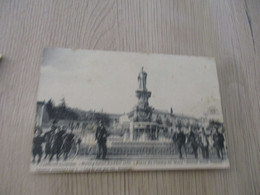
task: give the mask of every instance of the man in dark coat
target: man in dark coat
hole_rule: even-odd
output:
[[[72,145],[74,141],[75,136],[72,131],[74,130],[72,129],[70,129],[68,135],[67,133],[64,139],[63,148],[64,161],[65,160],[66,160],[70,151],[72,147]]]
[[[194,155],[197,160],[198,157],[198,145],[197,136],[195,134],[194,129],[191,129],[188,139],[189,144],[190,143],[193,150]]]
[[[44,142],[44,138],[41,135],[41,131],[40,129],[36,129],[34,138],[33,139],[33,147],[32,151],[33,157],[33,163],[35,163],[35,159],[38,154],[38,159],[37,163],[40,163],[42,155],[42,143]]]
[[[98,128],[97,128],[95,137],[96,137],[97,142],[98,146],[98,150],[96,158],[99,159],[102,155],[102,159],[105,159],[107,151],[106,141],[107,141],[108,134],[104,126],[103,125],[103,124],[100,120],[99,124]]]
[[[218,158],[223,160],[223,157],[224,143],[225,140],[223,134],[219,132],[218,127],[216,127],[216,131],[214,135],[213,136],[214,146],[217,152],[217,154]]]
[[[65,131],[60,129],[59,126],[57,129],[56,127],[55,133],[53,138],[53,142],[51,151],[51,155],[49,160],[50,162],[55,154],[56,156],[57,162],[59,159],[59,157],[61,153],[61,149],[63,142],[63,136],[65,133]]]
[[[206,159],[210,158],[209,157],[209,140],[208,138],[210,134],[208,135],[207,135],[205,130],[206,129],[202,128],[202,131],[200,135],[201,149],[203,158]]]
[[[179,158],[182,159],[182,147],[183,147],[185,151],[185,145],[186,137],[184,133],[180,127],[179,130],[179,131],[177,135],[176,140],[177,145],[179,154]]]
[[[51,150],[53,141],[52,140],[54,137],[56,127],[54,126],[52,126],[51,129],[44,134],[45,144],[45,155],[44,159],[48,158],[46,157],[49,156],[51,155]]]
[[[77,143],[79,150],[80,148],[80,146],[82,141],[80,137],[77,139],[76,145]]]

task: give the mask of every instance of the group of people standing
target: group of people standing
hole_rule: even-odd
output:
[[[197,160],[200,149],[203,159],[209,159],[210,155],[210,151],[215,150],[217,157],[222,160],[224,159],[225,145],[225,138],[223,132],[219,131],[219,127],[213,127],[207,130],[203,128],[198,129],[192,128],[187,132],[183,127],[178,127],[176,132],[173,134],[172,141],[176,144],[176,148],[179,154],[179,158],[182,159],[183,157],[183,150],[187,159],[187,153],[192,153]],[[45,154],[44,159],[48,158],[49,161],[53,161],[52,160],[55,155],[58,162],[62,154],[64,159],[66,161],[74,143],[77,148],[77,152],[81,143],[81,139],[76,136],[73,132],[73,128],[69,126],[68,127],[62,126],[57,126],[56,123],[53,123],[50,129],[43,134],[41,128],[35,128],[35,134],[33,140],[33,148],[32,152],[33,156],[33,163],[35,163],[36,158],[38,155],[37,164],[41,161],[43,154]],[[109,134],[103,124],[102,121],[98,121],[97,130],[96,128],[95,138],[97,142],[97,148],[96,159],[106,159],[107,149],[107,138]]]
[[[182,159],[183,155],[182,151],[184,150],[187,158],[187,150],[189,146],[192,148],[192,152],[194,155],[195,159],[198,159],[198,151],[200,147],[203,159],[209,159],[209,151],[211,147],[212,146],[215,150],[218,158],[222,160],[224,159],[224,151],[225,147],[224,145],[225,139],[223,133],[219,131],[219,127],[215,127],[213,132],[213,129],[209,130],[211,131],[207,131],[203,128],[202,127],[199,131],[193,128],[192,127],[189,133],[184,133],[184,132],[183,128],[179,127],[178,132],[174,133],[173,138],[173,142],[177,144],[176,145],[179,155],[179,158]],[[213,139],[213,145],[210,145],[210,137],[212,141]]]
[[[41,162],[43,154],[45,154],[44,159],[49,159],[49,161],[52,161],[53,157],[56,156],[56,160],[59,161],[61,155],[63,155],[63,160],[67,160],[69,154],[72,148],[74,142],[79,149],[81,143],[81,139],[76,137],[76,136],[73,132],[74,128],[70,127],[61,126],[57,126],[55,121],[48,132],[42,133],[42,129],[38,127],[35,130],[33,141],[33,147],[32,152],[33,158],[32,162],[35,163],[38,156],[37,163]],[[97,142],[97,152],[96,159],[105,159],[107,152],[107,137],[109,135],[101,120],[100,122],[99,120],[95,135],[95,138]]]
[[[38,157],[37,164],[41,161],[43,153],[44,153],[45,153],[44,159],[49,158],[50,162],[56,154],[56,156],[57,162],[62,154],[65,161],[68,157],[69,152],[70,153],[73,143],[76,143],[77,147],[79,147],[81,142],[81,139],[76,137],[74,133],[73,132],[73,128],[67,128],[64,126],[56,126],[54,123],[51,127],[51,129],[43,134],[41,128],[36,128],[35,130],[35,134],[33,140],[33,147],[32,151],[33,157],[33,163],[35,163],[35,160],[38,155]],[[45,144],[44,147],[44,152],[43,151],[43,144]]]

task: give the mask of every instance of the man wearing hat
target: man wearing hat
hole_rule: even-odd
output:
[[[223,158],[224,143],[225,139],[222,133],[220,132],[219,131],[219,127],[214,128],[216,129],[216,131],[214,135],[213,136],[214,146],[216,150],[218,158],[223,160],[224,156]]]
[[[42,145],[44,141],[43,135],[42,137],[41,134],[42,130],[39,128],[38,127],[35,131],[35,135],[33,139],[33,148],[32,152],[33,156],[33,163],[35,163],[35,159],[38,154],[38,159],[37,163],[40,163],[42,156]]]
[[[45,155],[44,159],[45,159],[52,154],[51,153],[52,144],[55,132],[56,126],[53,125],[49,131],[45,132],[44,136],[45,142]]]
[[[101,156],[103,160],[104,159],[105,159],[107,151],[106,141],[107,141],[108,134],[104,126],[103,125],[102,121],[99,121],[99,124],[97,128],[95,137],[96,137],[97,142],[98,146],[98,150],[96,158],[99,159]]]
[[[177,146],[179,154],[179,158],[181,159],[183,158],[182,155],[182,149],[183,147],[186,153],[185,145],[186,137],[181,127],[178,127],[178,133],[176,139]]]

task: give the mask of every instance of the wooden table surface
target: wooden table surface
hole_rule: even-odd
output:
[[[217,194],[260,194],[260,40],[260,0],[254,0],[117,0],[0,0],[0,52],[4,56],[0,63],[0,194],[93,194]],[[160,171],[66,174],[33,174],[29,172],[37,91],[42,52],[44,47],[57,47],[155,53],[207,56],[216,58],[225,124],[227,131],[228,147],[231,166],[230,170],[188,171]]]

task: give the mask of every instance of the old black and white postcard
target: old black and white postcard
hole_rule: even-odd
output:
[[[227,129],[223,126],[223,118],[215,60],[211,58],[152,54],[62,49],[45,49],[44,54],[38,93],[31,161],[31,170],[39,172],[61,172],[131,170],[197,169],[206,169],[229,168],[225,133]]]

